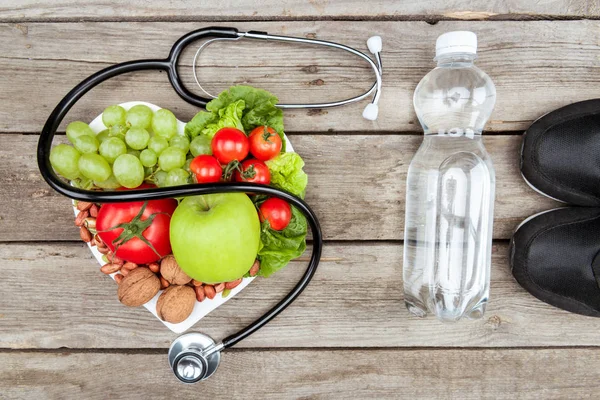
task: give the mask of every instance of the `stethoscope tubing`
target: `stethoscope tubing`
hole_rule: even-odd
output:
[[[255,332],[270,321],[292,303],[302,292],[310,282],[318,266],[322,252],[323,240],[318,218],[306,202],[290,193],[272,187],[249,183],[192,184],[181,186],[108,192],[85,190],[71,186],[56,175],[50,163],[49,156],[53,139],[60,124],[68,112],[79,99],[94,87],[108,79],[129,72],[145,70],[163,70],[168,72],[170,82],[177,93],[187,102],[200,107],[205,107],[207,102],[211,100],[196,95],[189,91],[181,81],[177,68],[177,61],[183,50],[188,44],[203,37],[235,37],[238,31],[233,28],[212,27],[191,32],[179,39],[172,48],[168,58],[161,60],[140,60],[125,62],[108,67],[88,77],[72,89],[59,103],[51,113],[43,128],[38,142],[37,159],[42,177],[58,193],[75,200],[102,203],[109,203],[153,200],[219,193],[249,193],[262,194],[280,198],[297,207],[306,217],[312,233],[313,242],[311,255],[308,266],[303,275],[291,291],[278,303],[259,318],[246,327],[227,337],[212,350],[215,351],[232,346]]]

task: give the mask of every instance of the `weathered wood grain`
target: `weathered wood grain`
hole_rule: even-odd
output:
[[[542,399],[596,399],[599,388],[600,349],[480,350],[434,350],[428,349],[406,350],[390,350],[236,351],[223,353],[221,365],[213,377],[196,385],[184,385],[178,382],[168,367],[166,354],[78,353],[54,353],[20,352],[0,353],[0,388],[3,398],[12,399],[32,398],[47,399],[81,398],[92,399],[118,398],[123,399],[156,398],[196,398],[200,395],[205,398],[290,399],[354,399],[358,398],[397,399]]]
[[[479,64],[492,78],[497,85],[498,102],[487,128],[492,131],[521,130],[542,114],[569,103],[599,96],[596,83],[599,79],[599,21],[544,21],[524,22],[506,21],[484,22],[446,21],[433,25],[423,22],[347,21],[271,22],[219,23],[246,29],[265,30],[274,33],[334,40],[366,51],[365,40],[376,32],[383,37],[384,86],[378,122],[365,121],[361,115],[365,103],[317,112],[304,110],[286,112],[287,131],[304,132],[312,131],[361,132],[384,131],[421,132],[412,107],[412,94],[418,82],[433,66],[435,37],[447,30],[471,29],[479,34]],[[40,23],[0,24],[0,39],[3,44],[0,81],[0,132],[39,132],[51,110],[73,86],[89,75],[111,64],[138,58],[166,57],[173,42],[182,34],[205,25],[197,23],[79,23],[57,24]],[[246,83],[273,91],[282,101],[309,102],[338,99],[361,93],[373,81],[366,65],[338,51],[243,40],[236,43],[218,43],[208,48],[202,59],[201,78],[214,93],[236,83]],[[141,72],[119,77],[104,83],[77,104],[67,118],[88,120],[110,104],[130,100],[146,100],[171,109],[183,120],[189,120],[197,110],[178,98],[170,86],[165,73]],[[191,57],[194,51],[189,51],[182,60],[187,83],[191,84]]]
[[[478,321],[465,321],[455,324],[443,324],[432,318],[421,319],[410,317],[403,304],[402,275],[402,245],[394,243],[370,244],[326,244],[322,262],[311,284],[295,303],[268,325],[238,345],[242,347],[484,347],[561,346],[600,346],[600,336],[596,319],[568,313],[540,302],[522,289],[514,280],[509,270],[506,244],[498,244],[494,246],[490,302],[485,318]],[[2,272],[2,301],[0,305],[0,348],[166,348],[176,336],[143,308],[129,309],[118,303],[115,283],[100,273],[96,262],[82,243],[3,244],[0,248],[0,268]],[[231,334],[257,318],[290,290],[305,269],[306,255],[303,260],[295,262],[269,279],[258,279],[242,292],[198,323],[194,328],[218,338]]]
[[[301,1],[294,0],[264,1],[247,0],[239,1],[226,0],[214,3],[203,1],[186,0],[173,2],[157,1],[131,2],[124,4],[116,0],[104,1],[94,1],[74,0],[58,2],[52,2],[37,0],[6,0],[0,7],[0,21],[49,20],[139,20],[196,20],[209,21],[228,19],[245,20],[323,18],[366,19],[409,19],[413,18],[480,19],[508,18],[525,19],[544,17],[591,17],[600,15],[600,10],[597,2],[593,0],[562,1],[558,0],[543,1],[513,0],[499,2],[454,0],[441,2],[432,0],[418,1],[405,1],[379,0],[364,2],[353,0],[333,1],[323,0]]]
[[[290,137],[295,148],[306,162],[305,169],[309,176],[309,185],[306,199],[319,216],[325,238],[329,240],[403,240],[405,187],[408,165],[423,138],[413,135],[317,135],[303,134]],[[0,186],[4,192],[0,199],[0,241],[47,240],[74,240],[80,236],[73,225],[73,215],[67,199],[55,193],[42,179],[37,168],[35,156],[38,136],[5,134],[0,136]],[[518,150],[521,140],[520,136],[497,136],[487,136],[484,141],[496,167],[497,185],[494,238],[509,239],[515,227],[525,218],[537,212],[558,206],[558,204],[537,194],[524,183],[518,169]]]

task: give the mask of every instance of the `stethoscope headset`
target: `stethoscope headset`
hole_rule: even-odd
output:
[[[152,200],[219,193],[248,192],[257,193],[280,198],[295,206],[305,215],[311,229],[313,241],[312,252],[307,269],[292,290],[270,310],[249,325],[217,343],[209,336],[199,333],[183,334],[172,343],[168,355],[170,364],[177,378],[186,383],[194,383],[207,378],[215,372],[220,361],[220,352],[236,344],[261,328],[293,302],[307,286],[315,273],[320,260],[323,242],[320,226],[317,217],[305,201],[285,191],[271,187],[250,183],[191,184],[180,186],[122,191],[97,191],[83,190],[72,186],[58,177],[51,166],[49,156],[53,139],[60,124],[68,112],[83,95],[105,80],[125,73],[144,70],[162,70],[167,72],[171,85],[180,97],[190,104],[203,108],[214,97],[203,89],[196,73],[196,62],[202,51],[210,44],[220,40],[237,40],[244,38],[290,42],[325,46],[346,51],[363,59],[371,66],[376,76],[376,82],[363,94],[336,102],[310,104],[277,104],[279,108],[286,109],[335,107],[359,101],[373,94],[372,102],[367,105],[363,112],[365,119],[376,120],[378,112],[378,103],[382,86],[381,38],[377,36],[371,37],[367,42],[369,49],[374,56],[375,62],[367,55],[353,48],[332,42],[312,39],[273,35],[257,31],[241,32],[234,28],[220,27],[208,27],[188,33],[176,41],[167,59],[150,59],[129,61],[108,67],[88,77],[72,89],[59,103],[51,113],[42,130],[38,145],[37,158],[40,171],[45,181],[57,192],[71,199],[97,203],[109,203]],[[193,66],[196,83],[209,98],[201,97],[191,92],[183,83],[178,71],[178,61],[184,49],[194,41],[211,38],[203,43],[195,54]]]

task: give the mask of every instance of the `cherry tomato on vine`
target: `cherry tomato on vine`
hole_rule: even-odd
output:
[[[270,183],[270,172],[266,164],[262,161],[255,159],[250,159],[241,163],[241,172],[236,170],[235,175],[235,180],[238,182],[244,182],[257,183],[267,185]]]
[[[212,139],[211,146],[213,154],[221,164],[225,165],[234,160],[243,161],[247,156],[249,152],[249,143],[248,138],[245,133],[235,128],[228,127],[218,130]]]
[[[261,222],[268,221],[272,230],[280,231],[286,228],[289,224],[292,216],[291,207],[287,202],[278,198],[270,198],[263,202],[259,208],[259,217]]]
[[[190,164],[190,171],[195,175],[197,183],[207,183],[220,182],[223,171],[221,166],[219,162],[215,157],[208,155],[200,155],[195,157]]]
[[[282,141],[279,135],[273,128],[265,126],[259,126],[251,131],[249,137],[251,154],[257,159],[264,161],[270,160],[275,157],[280,153],[282,146]]]

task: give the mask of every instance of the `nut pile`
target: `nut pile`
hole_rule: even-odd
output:
[[[196,301],[201,302],[206,299],[213,300],[219,292],[224,297],[228,296],[231,290],[241,284],[243,277],[234,281],[215,284],[208,284],[194,280],[187,275],[178,265],[173,255],[168,255],[162,258],[159,262],[142,265],[124,261],[115,255],[96,233],[96,219],[99,209],[99,205],[87,202],[79,201],[75,207],[80,211],[75,220],[75,225],[79,227],[81,239],[92,246],[96,246],[97,250],[105,256],[107,262],[99,270],[105,274],[115,274],[114,278],[118,285],[118,298],[123,305],[134,307],[141,306],[149,301],[162,289],[163,291],[159,297],[156,307],[157,314],[162,320],[172,323],[179,323],[187,319],[192,312]],[[249,271],[249,276],[256,276],[261,266],[257,259]]]

